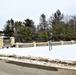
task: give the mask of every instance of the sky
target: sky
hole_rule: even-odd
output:
[[[15,20],[16,21],[25,21],[23,20],[28,18],[33,20],[36,26],[37,24],[38,26],[40,15],[44,13],[46,15],[47,19],[54,13],[59,9],[61,12],[62,13],[65,15],[76,15],[76,0],[0,0],[0,29],[1,31],[4,27],[6,23],[6,21],[11,19],[11,18]]]

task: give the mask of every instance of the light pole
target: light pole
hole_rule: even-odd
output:
[[[52,33],[50,33],[50,37],[49,44],[49,51],[52,50]]]

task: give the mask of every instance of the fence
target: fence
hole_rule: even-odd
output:
[[[0,37],[0,48],[3,48],[4,46],[8,46],[7,43],[4,42],[10,40],[9,45],[11,46],[15,45],[17,49],[18,48],[22,48],[29,47],[33,47],[44,46],[48,46],[49,45],[49,41],[47,42],[39,42],[27,43],[15,43],[15,38],[13,37],[8,38],[10,39],[5,39],[2,37]],[[76,41],[72,40],[70,41],[62,41],[52,42],[52,45],[63,45],[72,44],[76,44]]]
[[[44,46],[48,46],[49,44],[49,42],[36,42],[38,43],[34,42],[32,43],[16,43],[16,48],[18,48],[29,47],[33,47]],[[76,44],[76,41],[72,40],[70,41],[62,41],[52,42],[52,45],[65,45],[72,44]]]

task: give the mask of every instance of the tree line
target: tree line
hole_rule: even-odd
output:
[[[60,10],[57,10],[56,12],[51,15],[53,16],[51,16],[47,19],[45,14],[41,14],[40,16],[40,20],[38,25],[37,26],[36,28],[36,24],[35,26],[34,21],[28,18],[23,21],[24,22],[20,21],[14,21],[13,19],[7,20],[3,30],[5,36],[9,37],[13,37],[11,36],[15,37],[16,41],[19,42],[30,42],[35,41],[37,42],[42,41],[46,41],[50,40],[55,41],[65,40],[67,41],[72,40],[76,40],[76,16],[67,16],[69,15],[65,16],[66,15],[62,14]]]

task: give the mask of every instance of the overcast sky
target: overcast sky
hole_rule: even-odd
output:
[[[4,26],[7,20],[11,19],[11,18],[15,20],[16,21],[20,21],[18,20],[23,21],[25,21],[23,20],[28,18],[31,19],[35,22],[36,26],[39,22],[39,18],[42,13],[44,13],[48,19],[53,13],[55,13],[57,10],[58,8],[64,15],[68,15],[66,14],[71,15],[76,15],[76,0],[0,0],[0,28],[1,30]]]

